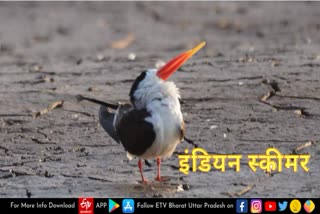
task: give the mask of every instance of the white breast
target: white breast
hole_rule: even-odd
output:
[[[151,115],[151,116],[145,119],[152,124],[156,134],[156,138],[152,145],[140,158],[145,159],[153,159],[158,157],[167,158],[171,156],[180,141],[181,135],[181,127],[183,120],[179,102],[180,94],[178,89],[173,82],[164,81],[156,76],[156,69],[149,69],[144,80],[139,84],[139,88],[134,92],[135,101],[135,105],[137,109],[146,108]]]
[[[171,156],[176,148],[179,142],[180,144],[181,132],[181,127],[183,120],[179,102],[175,85],[173,83],[167,82],[166,89],[171,91],[177,96],[168,96],[161,99],[152,101],[147,107],[148,111],[151,113],[151,117],[146,118],[146,121],[150,122],[153,126],[156,134],[156,138],[152,145],[142,156],[142,158],[147,159],[155,158],[160,157],[165,159]]]

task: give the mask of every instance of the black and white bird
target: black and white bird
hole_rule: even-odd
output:
[[[79,95],[78,100],[86,100],[100,104],[99,117],[100,122],[105,131],[127,151],[128,158],[136,157],[139,159],[138,164],[143,184],[147,182],[143,175],[142,164],[142,160],[157,159],[157,175],[155,179],[159,181],[163,180],[160,173],[160,169],[161,159],[169,158],[173,153],[180,142],[184,140],[185,129],[183,117],[180,106],[180,92],[176,85],[172,82],[166,80],[185,62],[190,58],[204,46],[206,42],[202,42],[194,48],[176,56],[158,70],[154,69],[149,69],[143,72],[137,77],[132,86],[129,94],[131,102],[114,104],[104,102]]]

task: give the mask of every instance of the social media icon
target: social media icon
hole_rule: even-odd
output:
[[[307,200],[304,204],[304,208],[307,213],[312,213],[315,208],[315,205],[312,200]]]
[[[291,201],[290,205],[290,209],[292,213],[299,213],[301,209],[301,204],[299,200],[295,199]]]
[[[262,211],[262,201],[259,199],[252,199],[250,202],[250,209],[251,213],[261,213]]]
[[[279,209],[277,210],[282,211],[286,210],[288,202],[286,201],[285,201],[282,203],[278,202],[278,205]]]
[[[236,212],[239,213],[247,213],[248,211],[248,200],[241,199],[237,199],[239,200],[236,200]]]
[[[276,211],[276,202],[274,201],[267,201],[264,203],[264,207],[265,211],[270,211],[268,212]]]
[[[125,213],[134,213],[135,208],[134,201],[133,199],[123,199],[122,204],[122,212]]]
[[[120,207],[120,205],[116,203],[116,202],[111,199],[109,199],[109,213],[113,212],[115,210]]]
[[[78,213],[81,214],[93,214],[94,208],[93,202],[93,198],[79,198],[78,201]]]

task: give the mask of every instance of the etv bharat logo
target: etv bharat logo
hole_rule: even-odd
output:
[[[78,203],[78,210],[79,210],[78,214],[92,214],[94,213],[93,198],[79,198]]]

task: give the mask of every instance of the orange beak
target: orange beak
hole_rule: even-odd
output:
[[[157,72],[157,76],[162,79],[165,80],[167,80],[178,68],[182,66],[184,62],[185,62],[190,58],[204,46],[205,46],[206,42],[202,42],[194,48],[185,52],[181,54],[180,54],[172,59],[165,65],[159,70]]]

